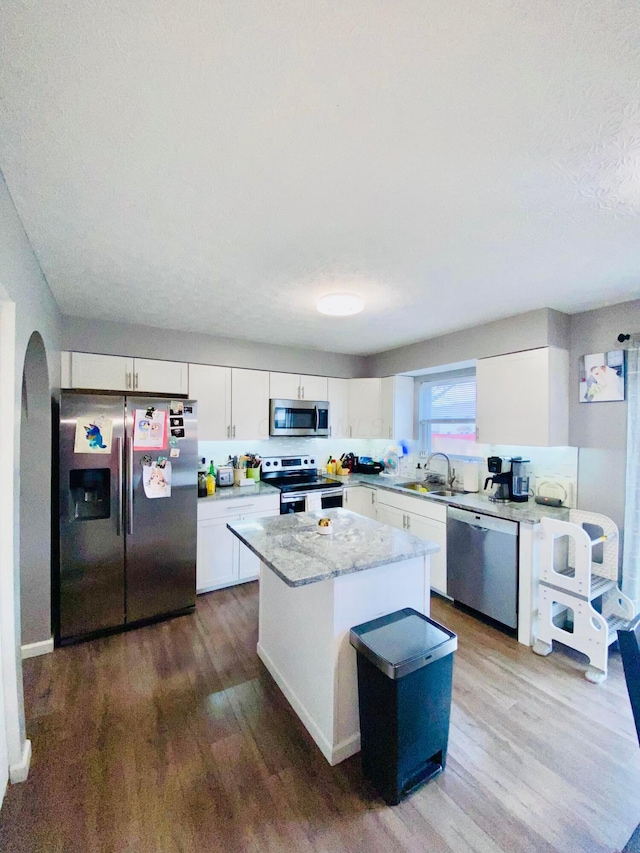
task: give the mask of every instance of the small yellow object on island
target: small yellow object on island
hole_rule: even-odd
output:
[[[332,533],[332,524],[331,519],[324,517],[318,520],[318,533],[326,535]]]

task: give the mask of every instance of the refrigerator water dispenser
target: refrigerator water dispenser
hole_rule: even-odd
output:
[[[110,517],[110,468],[95,468],[93,469],[73,469],[69,471],[70,481],[71,511],[72,519],[80,521],[106,519]]]

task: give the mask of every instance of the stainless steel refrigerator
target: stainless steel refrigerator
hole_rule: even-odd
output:
[[[191,612],[195,606],[195,575],[197,515],[197,404],[193,401],[162,398],[109,396],[63,392],[60,407],[59,508],[60,512],[60,553],[58,642],[63,643],[173,615]]]

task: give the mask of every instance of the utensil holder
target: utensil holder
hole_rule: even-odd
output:
[[[260,480],[260,468],[247,468],[246,471],[247,477],[256,481]]]
[[[234,469],[234,485],[240,485],[241,481],[246,479],[246,469]]]

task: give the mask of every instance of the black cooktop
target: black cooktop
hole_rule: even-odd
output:
[[[306,491],[336,487],[344,485],[339,481],[320,476],[306,477],[302,475],[283,476],[264,478],[264,481],[286,493],[300,491]]]

